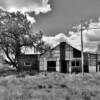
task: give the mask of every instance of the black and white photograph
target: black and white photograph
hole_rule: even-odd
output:
[[[0,100],[100,100],[100,0],[0,0]]]

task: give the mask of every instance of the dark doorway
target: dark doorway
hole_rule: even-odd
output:
[[[84,72],[88,73],[89,71],[89,67],[88,60],[84,60]]]
[[[84,54],[84,72],[88,73],[89,71],[89,67],[88,58],[88,54],[86,54],[88,53]]]
[[[85,62],[84,67],[84,72],[88,73],[89,71],[89,66],[87,62]]]
[[[100,62],[98,62],[97,69],[98,72],[100,72]]]
[[[56,61],[48,61],[47,64],[47,71],[51,72],[56,71]]]
[[[40,72],[39,71],[39,61],[34,61],[32,66],[32,70]]]
[[[62,60],[61,63],[61,72],[64,73],[68,73],[68,61],[64,60]]]

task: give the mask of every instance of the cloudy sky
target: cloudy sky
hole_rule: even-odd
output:
[[[32,23],[33,21],[33,30],[36,31],[41,30],[46,34],[44,35],[49,35],[49,37],[49,38],[45,37],[45,40],[52,39],[57,42],[58,40],[59,42],[62,38],[67,40],[69,42],[76,47],[80,49],[80,32],[75,32],[71,31],[69,32],[70,36],[71,37],[67,37],[68,32],[67,32],[74,24],[74,26],[78,26],[80,23],[81,18],[85,20],[88,20],[93,19],[92,23],[90,25],[89,23],[89,28],[94,27],[98,28],[99,26],[100,28],[100,22],[98,19],[100,16],[100,0],[0,0],[0,5],[2,8],[7,10],[10,11],[10,12],[19,10],[24,13],[29,11],[31,16],[27,15],[27,17]],[[84,46],[86,50],[92,50],[96,51],[100,46],[100,38],[99,40],[100,34],[100,30],[86,30],[82,33],[84,33]],[[51,36],[52,34],[52,37],[50,37]]]
[[[100,17],[100,0],[51,0],[52,2],[52,11],[47,14],[43,16],[43,15],[38,16],[37,21],[38,19],[39,24],[38,22],[36,26],[40,27],[44,31],[48,34],[53,35],[58,33],[63,32],[65,33],[67,30],[68,29],[74,24],[76,24],[80,23],[81,18],[87,20],[91,18],[92,18],[96,19],[99,15]]]
[[[58,33],[63,32],[65,33],[73,24],[77,24],[80,23],[80,18],[88,20],[86,19],[94,18],[94,19],[100,16],[100,0],[0,0],[0,6],[10,11],[18,10],[18,9],[22,11],[35,11],[36,14],[39,14],[39,16],[36,16],[37,23],[34,24],[34,30],[38,30],[40,29],[44,31],[47,34],[53,35]],[[40,14],[38,13],[43,12]],[[47,14],[42,14],[45,13]]]

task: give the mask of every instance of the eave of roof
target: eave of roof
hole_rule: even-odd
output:
[[[61,42],[54,47],[49,50],[48,50],[41,54],[39,55],[41,56],[47,52],[53,50],[58,46],[59,46]],[[79,51],[80,51],[80,50],[67,43],[65,41],[66,45],[67,45]]]

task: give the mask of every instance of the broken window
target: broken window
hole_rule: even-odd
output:
[[[98,62],[98,65],[100,65],[100,62]]]
[[[80,61],[78,60],[74,60],[74,62],[73,60],[71,64],[72,66],[72,70],[71,71],[76,73],[81,72],[81,70]]]
[[[80,61],[79,61],[75,60],[77,61],[72,61],[72,64],[70,65],[75,66],[80,66]]]
[[[72,61],[72,66],[75,66],[75,61]]]
[[[31,62],[24,62],[24,66],[31,66]]]
[[[76,61],[76,66],[80,66],[80,65],[79,61]]]
[[[73,49],[73,57],[78,58],[82,57],[81,56],[81,52],[76,49]]]

